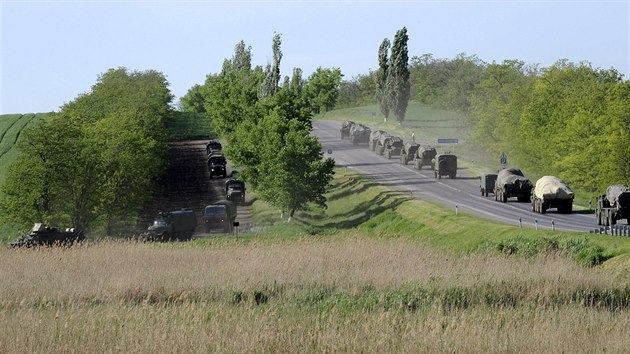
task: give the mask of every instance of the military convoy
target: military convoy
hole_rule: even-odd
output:
[[[371,132],[370,128],[362,124],[355,124],[351,126],[349,135],[350,141],[353,145],[368,144]]]
[[[435,148],[431,146],[427,145],[420,145],[416,151],[416,154],[414,158],[414,167],[419,170],[421,170],[423,166],[431,166],[431,169],[434,169],[434,164],[433,160],[437,154],[437,152]]]
[[[565,214],[570,214],[572,211],[572,207],[574,196],[573,191],[568,187],[564,181],[554,176],[542,176],[536,183],[531,195],[532,211],[544,214],[549,208],[556,208],[558,213]]]
[[[407,165],[409,161],[414,161],[414,159],[419,146],[419,144],[414,142],[405,142],[401,150],[400,155],[400,163],[404,165]]]
[[[345,138],[349,138],[350,136],[350,132],[351,128],[356,124],[352,121],[344,121],[342,124],[340,131],[340,136],[342,141]]]
[[[166,212],[159,212],[152,224],[148,227],[147,232],[143,235],[145,239],[155,241],[165,241],[178,240],[183,241],[191,239],[197,225],[197,218],[192,210],[183,209],[181,210]]]
[[[9,245],[14,248],[24,247],[26,248],[44,246],[68,246],[80,241],[84,240],[84,236],[73,228],[68,228],[50,227],[42,223],[35,223],[30,232],[23,235]]]
[[[630,187],[623,185],[612,185],[607,188],[606,194],[598,196],[597,203],[597,208],[595,214],[598,225],[609,226],[615,225],[617,221],[625,218],[628,224],[630,224]]]
[[[507,168],[499,171],[496,178],[494,189],[494,194],[495,200],[505,203],[509,198],[516,197],[519,202],[529,202],[531,193],[533,186],[529,179],[524,176],[521,170],[514,168]]]
[[[457,156],[452,154],[439,154],[434,158],[432,162],[432,166],[434,169],[434,174],[435,178],[439,179],[443,176],[447,176],[451,179],[456,178],[457,174]]]

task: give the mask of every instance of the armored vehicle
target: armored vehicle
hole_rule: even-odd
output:
[[[350,140],[353,145],[364,144],[369,143],[369,139],[371,130],[370,128],[362,124],[356,124],[351,127],[350,132]]]
[[[598,197],[597,203],[596,216],[598,225],[611,226],[615,224],[619,220],[626,219],[628,224],[630,224],[630,187],[623,185],[612,185],[607,188],[606,194]]]
[[[342,124],[340,131],[341,139],[342,140],[347,137],[350,137],[350,134],[351,128],[356,124],[352,121],[344,121]]]
[[[231,178],[226,181],[225,188],[226,198],[231,201],[235,203],[239,203],[243,204],[245,201],[245,190],[246,192],[245,183],[242,181],[237,179]]]
[[[210,232],[212,230],[219,229],[226,233],[232,233],[237,213],[236,206],[233,202],[226,200],[222,200],[205,207],[203,220],[206,232]]]
[[[450,180],[456,178],[457,170],[457,156],[450,154],[439,154],[433,159],[432,163],[434,167],[434,172],[435,178],[439,179],[443,176],[449,176]]]
[[[437,154],[437,150],[432,146],[426,145],[419,146],[413,159],[414,163],[414,167],[419,170],[424,166],[431,166],[431,169],[434,169],[434,159]]]
[[[574,197],[574,193],[566,184],[566,183],[557,177],[553,176],[542,176],[536,183],[531,195],[532,211],[544,214],[549,208],[556,208],[558,213],[569,214],[572,212],[572,205]]]
[[[406,165],[407,165],[408,162],[413,161],[419,146],[419,144],[412,142],[405,142],[401,150],[400,155],[400,160],[401,164]]]
[[[530,180],[524,176],[520,169],[513,168],[506,169],[503,169],[498,172],[494,188],[495,200],[503,202],[507,202],[508,198],[516,197],[519,202],[526,202],[530,200],[531,191],[533,186]]]
[[[381,130],[375,130],[377,131],[373,131],[370,133],[369,142],[369,146],[370,150],[375,151],[376,151],[376,147],[379,139],[381,135],[385,134],[388,135],[385,131]]]
[[[481,196],[483,196],[487,197],[489,193],[494,193],[495,186],[497,178],[497,174],[484,174],[480,176],[480,188]]]
[[[222,155],[212,155],[208,157],[208,167],[210,174],[210,179],[214,176],[220,176],[225,177],[227,176],[226,165],[226,158]]]
[[[153,222],[154,223],[147,228],[146,238],[150,240],[160,241],[179,240],[187,240],[191,239],[197,225],[197,220],[193,211],[184,209],[184,210],[165,212],[160,212]]]
[[[380,139],[379,142],[383,146],[377,146],[377,149],[381,148],[380,154],[384,156],[389,159],[393,156],[400,155],[403,145],[403,140],[398,137],[390,136],[383,139]]]
[[[83,240],[84,236],[77,232],[76,232],[74,228],[67,228],[49,227],[42,223],[35,223],[30,232],[22,236],[12,243],[11,246],[15,248],[20,247],[54,246],[59,245],[69,245]]]
[[[208,156],[221,154],[222,152],[222,146],[220,142],[216,141],[211,141],[207,143],[206,148],[207,154]]]

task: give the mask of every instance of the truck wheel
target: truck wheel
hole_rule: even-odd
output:
[[[504,203],[506,203],[508,198],[506,194],[502,193],[501,194],[501,201]]]
[[[454,174],[450,174],[449,177],[451,179],[455,179],[456,177],[456,173],[452,173]]]
[[[484,194],[484,189],[483,188],[479,189],[481,190],[481,195],[483,198]]]
[[[615,225],[616,223],[616,221],[614,217],[614,213],[610,212],[609,211],[608,217],[609,215],[608,221],[609,219],[608,225],[609,223],[609,226]]]
[[[485,190],[485,197],[488,197],[489,194],[488,190]]]

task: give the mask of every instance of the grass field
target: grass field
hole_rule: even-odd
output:
[[[373,184],[367,179],[337,169],[328,209],[299,213],[291,224],[279,219],[277,211],[260,202],[255,203],[256,218],[267,226],[264,232],[201,239],[186,243],[150,244],[117,241],[93,243],[68,249],[14,250],[0,249],[0,352],[273,352],[622,352],[630,346],[627,330],[630,320],[629,240],[608,236],[518,229],[450,211]],[[592,267],[593,254],[600,254],[603,264]]]
[[[171,118],[167,119],[165,123],[169,140],[184,140],[207,139],[216,137],[216,133],[212,129],[209,119],[201,114],[186,112],[173,112]]]
[[[47,118],[47,114],[37,113],[39,114],[14,114],[0,115],[0,185],[4,182],[8,168],[12,162],[16,159],[18,152],[16,146],[15,146],[20,136],[23,129]]]

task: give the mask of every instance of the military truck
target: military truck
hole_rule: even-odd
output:
[[[351,127],[350,132],[350,142],[354,145],[365,144],[369,143],[369,140],[371,132],[370,128],[362,124],[356,124]]]
[[[488,197],[489,193],[494,193],[497,178],[497,174],[490,173],[492,174],[484,174],[480,176],[480,190],[482,198],[483,196]]]
[[[342,140],[347,137],[349,138],[350,136],[350,132],[351,128],[356,124],[352,121],[348,121],[350,120],[343,122],[340,130],[341,140]]]
[[[237,214],[236,204],[227,200],[221,200],[205,207],[203,219],[206,232],[210,232],[211,230],[220,229],[225,233],[232,233],[235,225],[235,221]]]
[[[413,161],[416,155],[417,149],[418,151],[419,144],[418,144],[414,142],[405,142],[401,150],[400,155],[400,163],[406,166],[408,162]]]
[[[427,145],[420,145],[417,150],[413,160],[414,162],[414,167],[419,170],[421,170],[423,166],[431,166],[431,169],[434,170],[434,159],[438,153],[434,147]]]
[[[378,141],[383,145],[380,146],[381,150],[380,154],[384,156],[389,159],[393,156],[397,156],[400,155],[404,143],[402,139],[398,137],[392,136],[388,137]],[[379,149],[379,146],[376,147]]]
[[[216,141],[209,141],[206,146],[207,155],[209,156],[214,155],[218,155],[222,153],[222,145],[220,142]]]
[[[495,184],[494,191],[495,200],[506,203],[509,198],[516,197],[519,202],[526,202],[530,200],[531,191],[533,186],[530,180],[524,176],[521,170],[516,168],[506,168],[508,169],[503,169],[498,172]]]
[[[376,151],[376,147],[379,139],[381,135],[386,134],[387,134],[385,131],[381,130],[377,130],[375,131],[371,131],[369,139],[369,146],[370,150],[375,151]]]
[[[630,187],[623,185],[612,185],[607,188],[606,194],[599,196],[597,200],[597,208],[595,213],[598,225],[609,226],[615,225],[617,221],[625,218],[628,224],[630,224]]]
[[[447,176],[451,179],[456,178],[457,170],[457,156],[450,154],[439,154],[432,160],[432,164],[434,167],[434,172],[435,178],[439,179],[443,176]]]
[[[245,183],[242,181],[237,179],[231,178],[226,181],[225,188],[226,199],[231,201],[235,203],[239,203],[243,204],[245,201],[245,190],[246,192]]]
[[[227,177],[226,160],[223,155],[212,155],[208,157],[208,167],[210,174],[210,179],[214,176],[218,176]]]
[[[35,223],[30,232],[21,236],[15,241],[11,245],[12,248],[24,247],[28,248],[42,246],[54,246],[71,245],[77,242],[84,240],[84,236],[76,231],[74,228],[68,228],[50,227],[42,223]]]
[[[542,176],[536,183],[531,195],[532,211],[543,214],[550,208],[556,208],[558,213],[565,214],[570,214],[572,211],[572,207],[574,196],[573,191],[560,178],[553,176]]]
[[[183,209],[182,210],[163,212],[159,212],[152,225],[149,226],[145,235],[148,240],[160,241],[179,240],[190,240],[192,237],[197,225],[197,219],[193,210]]]

